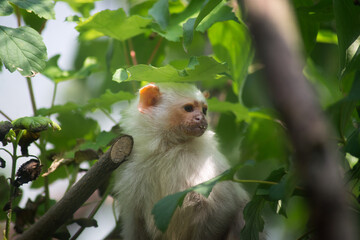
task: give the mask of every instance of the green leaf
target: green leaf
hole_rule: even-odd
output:
[[[155,204],[152,213],[154,216],[156,227],[163,232],[165,232],[175,211],[178,206],[181,207],[185,197],[188,193],[193,191],[203,195],[204,197],[208,197],[211,192],[213,187],[218,183],[223,181],[232,180],[235,174],[241,165],[238,165],[224,172],[218,176],[205,182],[192,187],[180,192],[166,196]]]
[[[185,51],[189,47],[192,41],[194,33],[194,30],[204,18],[205,17],[222,1],[220,0],[210,0],[203,8],[200,12],[198,16],[195,18],[191,18],[186,21],[187,22],[183,24],[183,35],[184,39],[183,44]]]
[[[165,29],[168,25],[170,16],[169,11],[169,5],[168,0],[159,0],[159,1],[155,3],[148,13],[154,18],[156,22],[160,25],[161,29]]]
[[[55,3],[51,0],[25,0],[27,1],[21,0],[9,0],[7,1],[11,2],[19,7],[28,11],[33,12],[39,16],[40,17],[47,19],[55,19],[55,13],[54,9]]]
[[[42,108],[37,110],[37,115],[47,116],[56,113],[66,113],[74,111],[75,112],[82,112],[84,113],[88,111],[92,111],[99,108],[108,108],[113,104],[120,101],[126,100],[130,100],[134,98],[134,95],[128,92],[120,91],[116,93],[112,93],[109,89],[104,94],[97,98],[90,99],[86,105],[78,105],[74,103],[70,102],[67,103],[63,105],[56,105],[50,108]]]
[[[45,61],[47,58],[46,48],[39,33],[33,29],[29,27],[21,27],[16,29],[3,26],[0,26],[0,56],[6,68],[11,72],[17,70],[24,76],[32,76],[40,72],[44,69],[46,65]]]
[[[266,201],[265,196],[269,194],[269,190],[271,186],[267,184],[260,184],[256,191],[256,195],[252,199],[245,207],[244,211],[244,215],[245,225],[241,233],[241,238],[249,240],[259,240],[259,233],[263,231],[264,227],[264,222],[263,218],[261,214],[264,208]],[[286,172],[284,168],[280,168],[271,172],[270,175],[265,180],[268,181],[278,182],[282,179]]]
[[[355,157],[360,158],[360,136],[359,131],[357,128],[350,136],[347,141],[345,147],[344,145],[343,151],[344,151],[351,154],[351,155]]]
[[[294,191],[296,186],[296,179],[294,174],[292,173],[286,173],[282,178],[279,183],[270,187],[269,192],[269,199],[273,201],[277,201],[281,200],[281,205],[279,211],[279,213],[286,217],[287,217],[286,209],[288,204],[288,202]]]
[[[338,35],[339,46],[340,54],[340,78],[342,78],[348,73],[356,69],[360,69],[360,8],[354,5],[353,1],[334,0],[334,10],[336,23],[336,27]]]
[[[90,11],[94,9],[95,7],[94,2],[95,2],[100,0],[55,0],[65,2],[75,11],[80,13],[85,17],[89,17],[90,13]]]
[[[7,16],[13,13],[13,7],[11,6],[7,0],[0,0],[0,16]]]
[[[76,71],[74,70],[68,71],[60,69],[57,62],[60,57],[60,55],[56,55],[49,59],[46,66],[46,67],[42,73],[44,75],[50,79],[57,83],[59,82],[68,80],[73,79],[81,79],[85,78],[91,74],[98,66],[97,60],[93,57],[89,57],[85,59],[83,66],[80,70]]]
[[[297,11],[297,20],[303,41],[307,54],[310,54],[314,47],[316,43],[316,37],[319,29],[320,23],[315,21],[312,17],[312,13],[305,11]],[[302,8],[313,6],[313,1],[311,0],[296,0],[292,2],[295,6],[295,8],[297,8],[304,9]]]
[[[189,18],[183,25],[183,44],[184,49],[187,51],[187,49],[190,45],[193,39],[193,33],[195,25],[196,19],[194,18]]]
[[[16,119],[12,122],[14,129],[25,129],[32,132],[38,132],[43,131],[47,129],[49,125],[54,129],[52,130],[61,130],[60,126],[56,123],[48,118],[44,117],[24,117]]]
[[[195,29],[203,33],[215,23],[217,22],[221,22],[231,20],[237,21],[237,19],[234,13],[232,8],[225,4],[218,4],[209,14],[205,16]],[[202,13],[200,13],[197,19],[198,19],[201,14]],[[204,9],[201,11],[204,11],[205,7]]]
[[[208,35],[214,51],[216,58],[220,60],[228,63],[233,80],[234,89],[236,93],[240,93],[243,85],[244,80],[248,73],[248,66],[252,63],[253,55],[253,49],[251,43],[251,39],[247,28],[244,24],[238,23],[234,21],[228,21],[224,22],[219,22],[214,24],[208,31]]]
[[[140,16],[135,15],[128,17],[122,8],[117,10],[106,10],[99,12],[95,14],[85,21],[79,23],[76,28],[87,40],[96,38],[105,35],[122,41],[140,34],[146,32],[146,26],[151,23],[151,19],[147,19]]]
[[[212,98],[207,100],[209,106],[209,110],[211,111],[218,112],[222,113],[231,112],[236,116],[236,121],[238,121],[239,122],[243,120],[248,121],[250,120],[248,109],[241,104],[239,103],[233,103],[224,101],[220,101],[216,98]]]
[[[212,58],[203,56],[204,57],[198,57],[197,60],[199,64],[194,67],[191,63],[190,68],[180,69],[175,68],[171,65],[167,65],[162,67],[155,67],[148,65],[138,64],[140,65],[133,66],[127,69],[118,70],[113,76],[113,80],[118,82],[129,81],[138,81],[161,82],[186,82],[205,81],[212,80],[216,79],[217,75],[223,73],[227,71],[227,67],[223,64],[216,61]],[[127,75],[123,74],[127,71]],[[194,62],[194,59],[190,60]]]
[[[183,35],[183,25],[187,20],[189,18],[197,15],[200,11],[203,6],[204,0],[192,0],[194,1],[190,1],[189,5],[187,6],[185,10],[177,14],[172,14],[170,17],[169,23],[165,30],[161,29],[161,27],[157,24],[153,24],[152,26],[152,30],[156,32],[165,38],[170,41],[178,42]]]
[[[252,200],[245,206],[243,214],[244,214],[244,218],[246,223],[241,233],[241,239],[252,240],[259,240],[259,232],[262,232],[264,228],[264,221],[261,215],[261,213],[265,205],[265,201],[263,197],[259,196],[254,196]]]
[[[26,25],[33,28],[34,29],[39,32],[42,31],[45,26],[47,19],[43,18],[40,17],[33,12],[28,12],[28,11],[24,9],[20,9],[20,12],[23,19]]]

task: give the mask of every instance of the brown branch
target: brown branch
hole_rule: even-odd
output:
[[[160,38],[153,50],[150,57],[147,62],[148,65],[151,64],[159,48],[160,47],[163,40],[163,37],[160,37]]]
[[[130,51],[130,55],[132,60],[133,65],[137,65],[138,63],[136,57],[136,53],[133,46],[132,39],[129,39],[128,42]]]
[[[91,195],[109,176],[120,164],[124,162],[131,152],[133,144],[133,140],[131,136],[124,135],[117,140],[112,146],[90,169],[63,197],[63,198],[52,207],[33,225],[25,232],[16,239],[18,240],[41,239],[47,239],[51,237],[56,230],[70,219],[74,213]]]
[[[298,35],[291,10],[288,1],[282,0],[273,1],[265,0],[244,0],[248,15],[248,22],[257,49],[257,53],[265,65],[266,80],[268,85],[269,91],[275,106],[281,115],[288,129],[289,136],[293,144],[296,154],[295,165],[308,193],[308,202],[311,210],[310,225],[317,230],[314,234],[315,239],[340,240],[352,240],[357,239],[354,232],[353,218],[347,207],[348,201],[346,192],[337,166],[338,160],[336,144],[330,141],[329,128],[318,102],[311,88],[302,73],[303,64]]]

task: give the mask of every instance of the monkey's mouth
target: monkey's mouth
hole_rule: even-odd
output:
[[[207,123],[203,123],[201,124],[196,124],[188,127],[186,133],[187,131],[187,135],[191,136],[198,137],[202,136],[206,130],[208,126],[208,124]]]

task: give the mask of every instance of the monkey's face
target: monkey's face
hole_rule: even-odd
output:
[[[171,110],[170,121],[170,128],[175,131],[179,134],[183,134],[187,136],[198,137],[202,136],[207,129],[208,125],[206,118],[207,108],[206,104],[197,101],[188,102],[174,105]]]

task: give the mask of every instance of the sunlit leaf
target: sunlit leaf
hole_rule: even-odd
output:
[[[219,22],[210,27],[208,31],[208,35],[214,51],[216,58],[217,58],[228,63],[232,77],[234,81],[234,89],[236,93],[240,93],[243,85],[244,80],[248,73],[248,68],[252,61],[253,57],[253,49],[251,43],[251,39],[247,27],[243,24],[233,21],[228,21],[224,22]]]
[[[153,24],[152,27],[153,31],[157,32],[160,35],[167,39],[167,40],[176,42],[180,40],[180,39],[183,35],[183,25],[187,20],[189,17],[196,16],[200,11],[203,6],[204,0],[198,0],[194,1],[191,1],[184,11],[181,12],[177,14],[171,14],[169,22],[165,30],[161,29],[161,27],[157,24]]]
[[[209,110],[211,111],[218,112],[222,113],[231,112],[236,116],[236,120],[240,122],[241,121],[243,120],[248,121],[250,118],[249,114],[248,109],[241,104],[239,103],[233,103],[224,101],[220,101],[216,98],[212,98],[207,100],[209,106]]]
[[[38,132],[46,130],[49,126],[49,125],[55,130],[61,130],[60,126],[56,123],[50,119],[45,117],[24,117],[17,119],[12,122],[14,129],[25,129],[32,132]]]
[[[96,38],[105,35],[122,41],[140,34],[146,32],[146,26],[150,24],[151,19],[147,19],[143,17],[135,15],[127,17],[125,11],[121,8],[117,10],[105,10],[97,13],[92,16],[88,19],[84,21],[79,23],[76,28],[79,32],[83,35],[90,32],[91,34],[86,37],[87,40]]]
[[[117,82],[130,81],[138,81],[161,82],[185,82],[206,81],[210,79],[216,79],[217,75],[223,73],[227,71],[227,67],[223,64],[220,63],[209,57],[198,57],[197,59],[198,63],[195,67],[191,64],[190,68],[180,69],[175,68],[171,65],[167,65],[162,67],[152,67],[154,66],[140,64],[126,69],[121,70],[122,74],[118,72],[113,75],[113,80]],[[128,73],[125,76],[125,70]]]
[[[85,59],[84,63],[81,69],[77,71],[73,70],[68,71],[60,69],[57,62],[60,57],[60,55],[56,55],[49,59],[46,66],[46,67],[42,73],[44,75],[50,79],[57,83],[59,82],[68,80],[73,79],[81,79],[85,78],[91,74],[98,66],[97,60],[93,57],[89,57]]]
[[[169,10],[169,5],[168,0],[158,0],[149,11],[149,15],[151,15],[160,26],[163,30],[164,29],[168,26],[169,19],[170,17]]]
[[[24,76],[32,76],[40,72],[45,68],[47,56],[46,48],[39,33],[33,29],[29,27],[10,28],[4,26],[0,26],[0,56],[6,68],[11,72],[17,70]]]
[[[83,112],[92,111],[99,108],[108,108],[113,104],[120,101],[126,100],[130,100],[134,98],[134,95],[128,92],[126,92],[120,91],[116,93],[112,93],[109,89],[105,93],[98,98],[93,98],[88,101],[88,104],[84,105],[80,105],[70,102],[65,103],[67,104],[61,105],[56,105],[50,108],[44,108],[38,109],[37,114],[40,115],[44,116],[49,115],[56,113],[67,113],[72,111],[79,112]]]
[[[47,19],[55,19],[55,13],[54,8],[55,4],[54,1],[50,0],[25,0],[27,1],[21,0],[9,0],[7,1],[11,2],[19,7],[28,11],[34,12],[36,14],[40,17]]]

